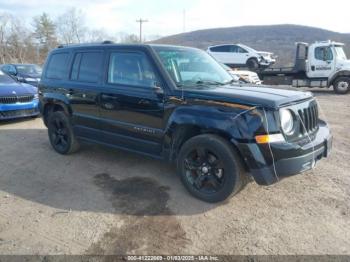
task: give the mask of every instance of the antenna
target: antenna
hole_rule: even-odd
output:
[[[143,23],[149,22],[148,21],[148,20],[140,18],[141,19],[136,20],[137,24],[138,22],[140,27],[139,37],[139,41],[140,43],[144,42],[142,40],[142,27]]]

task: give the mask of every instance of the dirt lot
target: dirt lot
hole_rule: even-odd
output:
[[[315,170],[283,180],[273,186],[261,187],[252,182],[235,197],[221,204],[207,204],[193,198],[187,193],[176,175],[175,168],[159,161],[97,146],[85,145],[76,155],[62,156],[54,152],[49,145],[47,132],[40,119],[7,122],[0,125],[0,254],[195,254],[350,254],[350,95],[338,96],[327,90],[314,92],[320,103],[324,116],[330,123],[334,137],[334,148],[330,158],[319,163]]]

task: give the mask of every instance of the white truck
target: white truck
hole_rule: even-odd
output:
[[[335,42],[329,40],[329,41],[316,42],[310,45],[309,44],[300,42],[296,43],[296,55],[294,67],[274,68],[268,68],[258,72],[260,79],[264,80],[264,82],[273,82],[279,84],[278,82],[283,80],[283,84],[290,84],[295,87],[333,87],[336,94],[347,94],[350,90],[350,62],[347,58],[343,48],[344,44]]]

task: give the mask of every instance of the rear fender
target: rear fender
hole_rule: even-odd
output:
[[[49,111],[52,110],[56,107],[62,108],[62,110],[69,116],[73,115],[72,114],[72,110],[70,106],[69,107],[69,102],[68,98],[64,95],[63,94],[51,93],[45,93],[40,99],[40,111],[41,113],[44,117],[44,121],[46,124],[46,117]]]

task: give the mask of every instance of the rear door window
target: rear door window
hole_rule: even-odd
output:
[[[64,79],[67,71],[68,65],[69,53],[57,53],[52,55],[47,66],[46,75],[47,78],[52,79],[56,79],[61,80],[59,79]]]
[[[74,58],[71,75],[71,80],[90,83],[97,83],[101,77],[103,58],[103,52],[95,51],[97,52],[86,52],[76,53]]]

